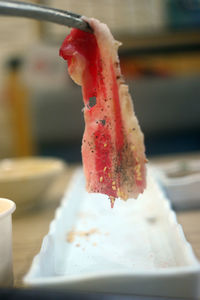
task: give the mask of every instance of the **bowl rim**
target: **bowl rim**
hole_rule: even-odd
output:
[[[1,160],[0,161],[0,165],[4,161],[16,162],[20,163],[20,161],[26,161],[39,162],[43,163],[44,162],[48,162],[52,163],[50,167],[44,170],[40,170],[37,172],[32,172],[20,174],[9,176],[8,175],[0,177],[0,183],[13,182],[24,180],[27,180],[39,178],[56,175],[57,174],[64,170],[65,166],[66,168],[66,163],[62,160],[57,158],[47,157],[26,157],[22,158],[8,158]]]
[[[160,181],[166,186],[170,187],[171,186],[185,186],[193,184],[196,184],[200,182],[200,160],[198,159],[192,159],[185,161],[186,160],[179,161],[175,160],[170,162],[171,163],[165,163],[162,165],[156,166],[156,172],[159,177]],[[171,177],[167,174],[172,173],[181,170],[181,166],[183,163],[188,165],[187,166],[187,170],[193,172],[191,171],[196,171],[196,173],[175,177]]]
[[[7,198],[0,198],[0,201],[2,201],[6,202],[10,204],[10,207],[1,213],[0,214],[0,220],[7,216],[12,214],[15,210],[16,209],[16,205],[15,202]]]

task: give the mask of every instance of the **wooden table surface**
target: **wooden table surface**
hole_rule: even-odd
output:
[[[22,287],[23,285],[22,279],[29,269],[33,258],[40,250],[43,237],[48,233],[50,221],[54,218],[55,210],[59,205],[64,191],[67,187],[67,185],[76,166],[72,166],[67,168],[60,178],[55,182],[46,196],[45,199],[41,199],[41,204],[29,211],[28,210],[24,213],[13,214],[13,257],[14,279],[14,283],[15,287]],[[186,238],[190,242],[197,257],[200,261],[200,208],[195,210],[189,211],[177,212],[178,222],[182,225]],[[159,163],[159,159],[157,160],[154,159],[155,163]],[[171,156],[169,160],[173,159]],[[200,155],[198,155],[199,159]]]

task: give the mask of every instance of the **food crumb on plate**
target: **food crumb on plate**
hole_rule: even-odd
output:
[[[72,243],[74,241],[75,237],[75,233],[73,230],[71,231],[67,234],[67,242]]]
[[[97,228],[93,228],[87,231],[78,231],[70,230],[72,231],[68,232],[67,237],[67,242],[71,243],[74,242],[76,236],[81,237],[85,237],[86,239],[92,235],[100,232],[99,231]]]

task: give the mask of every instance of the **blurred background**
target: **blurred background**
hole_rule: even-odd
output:
[[[129,86],[133,98],[136,113],[145,136],[146,151],[148,156],[200,151],[200,0],[194,0],[55,0],[42,0],[40,1],[26,1],[67,10],[90,17],[94,17],[108,24],[115,38],[123,43],[119,51],[122,71]],[[81,158],[81,142],[84,126],[82,111],[83,105],[80,87],[75,85],[68,76],[66,63],[59,57],[59,48],[66,35],[69,33],[69,29],[63,26],[39,22],[22,18],[0,17],[0,158],[32,155],[53,156],[62,158],[69,162],[79,162]]]

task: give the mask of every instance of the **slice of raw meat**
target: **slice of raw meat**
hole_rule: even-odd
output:
[[[70,34],[66,38],[63,43],[60,50],[60,54],[64,59],[68,61],[68,71],[73,80],[82,87],[83,100],[85,105],[84,109],[85,129],[82,145],[82,155],[84,171],[86,179],[86,187],[88,192],[100,193],[107,194],[111,200],[111,206],[113,206],[115,198],[119,197],[124,200],[131,198],[135,198],[144,191],[146,184],[146,170],[145,166],[146,160],[145,154],[144,139],[134,112],[132,100],[128,91],[128,87],[124,82],[121,73],[118,55],[117,51],[120,43],[115,40],[107,26],[94,19],[90,19],[83,17],[90,25],[95,33],[87,33],[77,29],[72,29]]]

